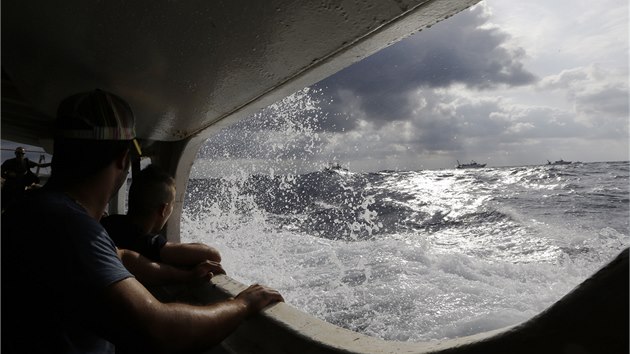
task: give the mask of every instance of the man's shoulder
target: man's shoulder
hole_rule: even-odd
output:
[[[29,202],[37,205],[41,205],[47,208],[55,207],[54,211],[75,213],[88,215],[83,207],[82,207],[75,201],[67,195],[65,193],[45,187],[34,191],[29,194],[30,200]]]
[[[15,165],[17,160],[16,158],[6,159],[2,164],[2,167],[7,167],[13,165]]]
[[[31,214],[39,212],[54,213],[65,213],[69,210],[80,211],[80,206],[72,201],[69,197],[62,193],[48,190],[49,189],[45,187],[40,189],[30,190],[17,202],[9,210],[16,210],[15,212],[20,213]]]
[[[28,192],[23,198],[8,208],[3,215],[2,229],[11,232],[22,232],[35,234],[44,230],[48,233],[70,235],[74,234],[81,235],[88,231],[98,234],[103,233],[103,227],[93,218],[88,215],[85,209],[63,193],[50,191],[44,188]]]

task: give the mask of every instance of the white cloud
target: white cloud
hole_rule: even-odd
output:
[[[602,124],[613,124],[616,131],[620,131],[627,135],[628,127],[629,102],[628,77],[618,72],[604,69],[596,65],[565,70],[556,75],[551,75],[542,79],[537,88],[543,92],[547,90],[561,90],[572,105],[575,118],[587,126],[613,132],[606,127],[602,127]]]

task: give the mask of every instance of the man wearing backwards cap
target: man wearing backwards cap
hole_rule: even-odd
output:
[[[125,181],[130,163],[130,153],[141,153],[136,143],[132,110],[124,100],[106,91],[97,90],[68,97],[59,105],[51,176],[46,186],[32,193],[4,213],[2,220],[2,350],[9,353],[112,353],[116,344],[125,350],[147,353],[200,351],[218,343],[228,335],[246,318],[270,304],[284,300],[277,291],[258,285],[252,285],[233,299],[205,306],[161,303],[133,277],[121,262],[114,244],[99,222],[108,202]]]

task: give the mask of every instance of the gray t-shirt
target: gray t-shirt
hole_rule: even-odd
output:
[[[2,217],[2,349],[14,353],[107,353],[115,351],[113,345],[98,333],[99,316],[107,309],[101,301],[103,290],[111,284],[132,276],[123,265],[117,255],[115,245],[99,222],[88,215],[84,208],[64,194],[45,188],[30,193],[20,202],[7,210]]]

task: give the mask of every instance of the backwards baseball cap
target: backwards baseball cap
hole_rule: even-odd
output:
[[[56,132],[57,137],[82,140],[99,140],[132,141],[135,148],[139,155],[142,155],[141,149],[136,139],[134,116],[129,104],[118,96],[99,89],[91,91],[72,95],[61,102],[57,111]]]

